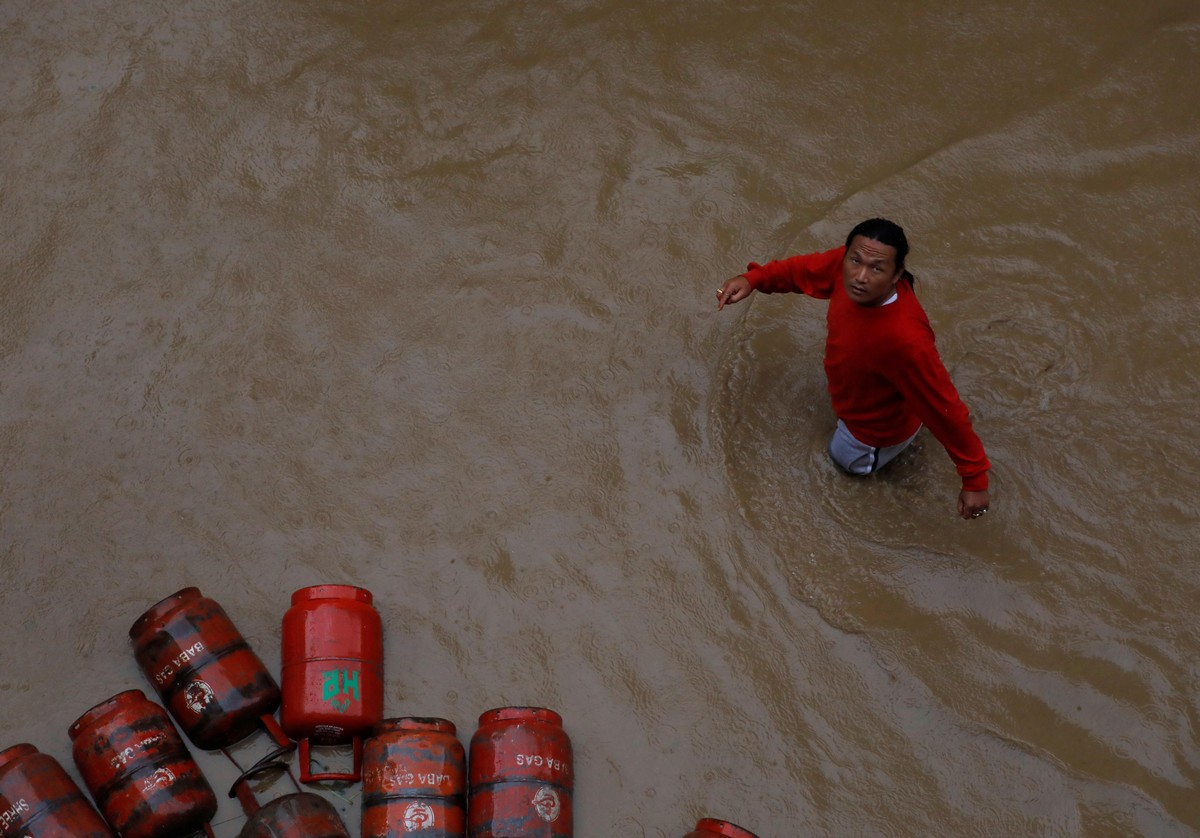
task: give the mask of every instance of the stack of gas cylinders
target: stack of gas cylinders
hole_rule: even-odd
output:
[[[159,838],[214,834],[211,826],[219,801],[179,731],[198,749],[223,752],[233,762],[230,747],[262,731],[272,740],[272,751],[240,773],[231,791],[247,816],[238,838],[351,838],[335,807],[324,796],[299,789],[260,805],[249,780],[267,772],[291,773],[286,757],[297,750],[300,782],[361,783],[361,835],[365,838],[573,838],[573,765],[571,744],[558,713],[542,707],[502,707],[483,712],[470,742],[469,759],[452,722],[438,717],[383,718],[383,626],[369,590],[349,585],[320,585],[294,591],[282,624],[281,688],[220,606],[191,586],[156,604],[138,618],[129,631],[135,658],[161,704],[136,688],[120,692],[86,711],[68,728],[74,763],[96,806],[54,758],[25,743],[0,751],[0,837]],[[756,838],[753,834],[727,821],[703,818],[685,838]],[[313,747],[349,746],[351,765],[340,771],[313,770]]]

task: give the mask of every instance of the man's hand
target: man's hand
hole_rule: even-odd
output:
[[[753,293],[753,289],[744,275],[740,275],[727,280],[717,291],[717,309],[721,310],[726,304],[739,302]]]
[[[978,518],[988,511],[989,501],[989,495],[987,491],[968,491],[964,490],[960,492],[958,503],[958,514],[965,519],[971,519]]]

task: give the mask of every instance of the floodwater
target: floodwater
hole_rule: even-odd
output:
[[[386,716],[445,716],[467,743],[483,710],[516,703],[559,711],[575,746],[575,835],[679,838],[704,815],[732,820],[762,836],[1182,836],[1200,833],[1199,309],[1194,298],[1200,255],[1200,8],[1194,0],[1071,0],[1061,3],[667,2],[197,2],[9,0],[0,5],[0,220],[3,327],[0,331],[0,747],[28,741],[73,769],[66,729],[86,709],[127,688],[153,692],[131,655],[127,629],[148,606],[189,584],[218,600],[277,676],[281,620],[295,588],[334,581],[369,588],[385,623]],[[954,467],[931,436],[871,480],[841,477],[823,454],[833,424],[821,368],[825,303],[765,295],[716,313],[714,288],[749,262],[837,246],[854,222],[877,214],[906,226],[918,292],[993,464],[991,513],[977,522],[956,519]],[[222,799],[215,834],[235,836],[245,817],[225,794],[232,767],[222,754],[193,750]],[[357,833],[359,786],[319,786]],[[247,759],[270,748],[263,735],[240,747]]]

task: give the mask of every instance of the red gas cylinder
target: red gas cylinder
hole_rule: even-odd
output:
[[[705,818],[699,821],[694,831],[687,834],[683,838],[757,838],[757,836],[745,829],[730,822],[716,819]]]
[[[239,838],[335,838],[352,838],[333,805],[319,795],[307,792],[300,792],[280,797],[266,804],[249,817],[239,834]]]
[[[228,747],[264,726],[279,740],[284,738],[272,717],[280,702],[280,688],[217,602],[202,596],[198,588],[188,587],[157,603],[135,622],[129,632],[138,664],[179,726],[196,746],[208,750]]]
[[[284,730],[299,743],[301,781],[332,780],[358,781],[361,776],[362,741],[382,719],[383,697],[382,623],[369,590],[347,585],[321,585],[296,590],[283,620],[281,677],[283,692],[280,719]],[[353,744],[354,764],[351,773],[311,773],[310,743],[320,745]]]
[[[112,838],[113,833],[73,780],[53,757],[41,753],[32,744],[22,743],[0,751],[0,836],[28,836],[32,838],[57,838],[62,835],[77,838]]]
[[[361,838],[466,838],[466,755],[453,723],[445,719],[407,717],[383,721],[364,745],[361,826]]]
[[[333,806],[319,795],[300,791],[286,764],[279,759],[295,747],[290,744],[262,758],[237,778],[229,794],[238,799],[248,819],[239,833],[239,838],[350,838],[347,829]],[[272,771],[285,772],[299,793],[284,795],[261,807],[248,781],[253,777]]]
[[[123,692],[92,708],[69,728],[74,761],[85,783],[111,827],[124,838],[148,838],[165,835],[184,835],[202,829],[217,812],[217,799],[163,708],[147,699],[139,689]]]
[[[571,743],[562,727],[561,717],[551,710],[535,707],[508,707],[490,710],[482,714],[470,745],[468,822],[470,838],[573,838],[573,772]]]

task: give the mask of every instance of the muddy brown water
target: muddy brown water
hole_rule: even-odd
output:
[[[1200,256],[1200,9],[1195,2],[983,3],[443,2],[7,2],[0,4],[0,220],[3,327],[0,331],[0,748],[28,740],[72,768],[66,728],[89,707],[126,688],[151,689],[135,666],[126,632],[149,605],[189,584],[218,600],[277,674],[280,622],[293,589],[330,581],[372,590],[386,630],[386,714],[449,717],[468,741],[481,711],[513,703],[558,710],[576,747],[575,835],[677,838],[705,815],[733,820],[767,838],[798,836],[1186,836],[1200,831],[1198,563],[1200,321],[1194,292]],[[980,522],[956,520],[954,467],[928,435],[878,477],[858,482],[838,475],[823,454],[832,423],[821,367],[824,303],[766,296],[716,314],[713,289],[749,262],[835,246],[858,219],[891,216],[908,230],[919,293],[993,463],[993,510]],[[234,836],[241,825],[224,756],[196,753],[223,797],[216,835]],[[357,831],[358,786],[319,787]]]

